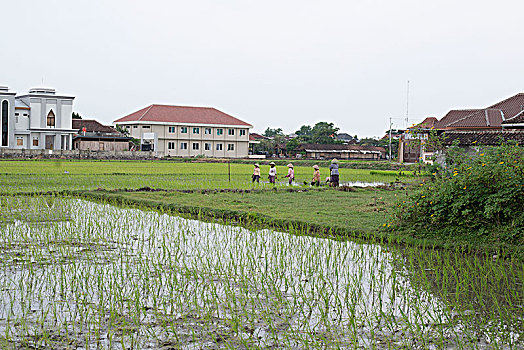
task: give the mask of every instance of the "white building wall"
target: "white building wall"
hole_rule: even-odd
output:
[[[71,129],[72,127],[72,119],[73,107],[71,102],[69,101],[62,101],[61,110],[61,123],[60,128],[67,129]]]
[[[42,106],[41,108],[41,98],[31,98],[30,101],[30,106],[31,110],[30,115],[30,127],[33,128],[40,128],[42,127],[41,122]]]

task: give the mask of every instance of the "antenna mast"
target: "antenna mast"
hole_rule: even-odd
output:
[[[407,84],[407,91],[406,108],[406,119],[405,117],[406,125],[406,130],[409,126],[409,86],[410,82],[408,79]]]

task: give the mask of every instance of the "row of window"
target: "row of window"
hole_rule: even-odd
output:
[[[183,150],[187,150],[188,148],[188,143],[186,142],[181,142],[180,145],[180,149]],[[211,151],[212,147],[212,143],[205,143],[204,146],[204,150],[207,151]],[[175,142],[168,142],[168,150],[174,150],[175,148]],[[199,150],[201,144],[197,143],[193,143],[192,145],[192,149],[195,150]],[[223,149],[223,144],[219,143],[215,146],[217,151],[222,151]],[[234,151],[234,144],[228,144],[227,150],[230,151]]]
[[[207,135],[211,135],[212,133],[212,128],[203,128],[204,130],[204,134]],[[188,133],[188,127],[180,127],[180,134],[184,134]],[[172,126],[168,127],[168,133],[176,133],[176,127]],[[200,132],[200,128],[198,127],[193,127],[192,129],[192,133],[195,134],[199,134]],[[218,136],[223,135],[225,129],[219,128],[216,129]],[[228,131],[228,135],[234,136],[235,134],[235,129],[229,128]],[[246,134],[246,130],[242,129],[239,130],[239,135],[241,136],[245,136]],[[148,129],[151,127],[149,126],[145,125],[141,127],[144,129]],[[139,126],[134,125],[133,128],[137,128]],[[125,127],[129,128],[129,125]]]

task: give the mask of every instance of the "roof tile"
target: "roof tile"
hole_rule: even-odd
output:
[[[218,110],[214,108],[202,107],[179,106],[159,105],[155,104],[139,110],[133,113],[114,121],[114,123],[129,122],[137,121],[171,123],[188,123],[226,125],[230,125],[251,127],[252,125]]]

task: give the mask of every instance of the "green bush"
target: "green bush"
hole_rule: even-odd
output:
[[[397,204],[393,222],[386,228],[412,231],[414,236],[434,236],[447,237],[451,240],[460,240],[510,243],[515,244],[524,244],[524,149],[517,145],[505,144],[497,147],[487,147],[473,155],[467,153],[456,146],[447,151],[447,166],[433,173],[431,179],[420,184],[417,189]]]

